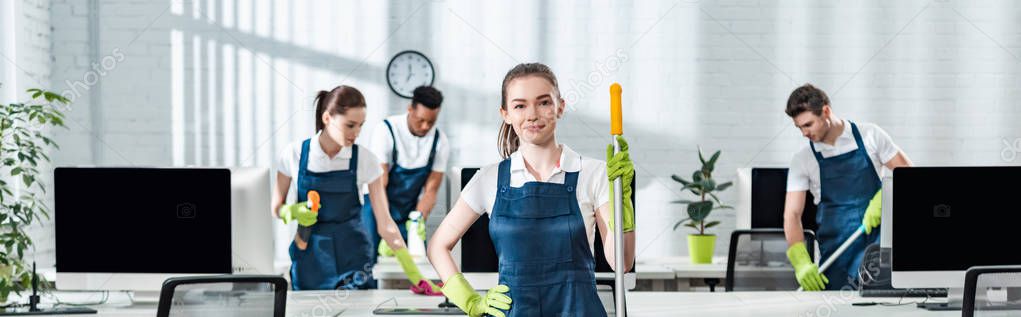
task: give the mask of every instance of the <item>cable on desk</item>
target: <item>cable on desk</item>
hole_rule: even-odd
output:
[[[102,291],[102,297],[99,301],[95,302],[76,303],[66,302],[61,301],[55,294],[47,292],[43,294],[52,298],[55,302],[54,306],[70,306],[74,307],[81,306],[89,306],[102,305],[107,303],[109,298],[109,291]]]
[[[9,303],[11,304],[0,305],[0,309],[15,308],[25,307],[29,307],[30,306],[29,304],[21,303]]]
[[[915,304],[924,304],[928,302],[932,297],[927,293],[924,294],[926,295],[925,299],[920,302],[916,301],[904,302],[904,299],[912,292],[918,292],[914,289],[909,289],[907,293],[903,294],[896,303],[886,302],[856,302],[851,304],[854,306],[867,306],[876,305],[888,307],[892,307],[899,306]]]
[[[53,299],[54,302],[53,307],[62,306],[87,306],[102,305],[108,302],[109,296],[109,291],[102,291],[103,296],[100,300],[96,302],[76,303],[64,302],[59,299],[56,295],[51,292],[46,292],[42,293],[43,296],[47,296]],[[31,304],[21,303],[11,303],[4,305],[0,305],[0,309],[16,308],[29,307]]]
[[[382,305],[388,302],[393,301],[395,307],[399,306],[396,297],[391,297],[388,299],[383,301],[376,305],[374,309],[373,310],[379,309]]]

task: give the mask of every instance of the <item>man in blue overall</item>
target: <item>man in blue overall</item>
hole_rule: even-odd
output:
[[[789,170],[784,215],[784,228],[789,247],[786,253],[795,269],[797,280],[805,291],[839,290],[845,287],[856,287],[858,272],[866,246],[879,242],[879,231],[873,230],[879,226],[881,217],[881,175],[884,166],[890,170],[898,167],[911,166],[911,162],[884,130],[874,124],[843,120],[834,115],[826,92],[807,83],[791,92],[785,111],[809,143],[793,156]],[[811,191],[817,205],[818,239],[823,262],[827,258],[864,223],[866,234],[859,238],[822,274],[810,257],[804,241],[803,226],[801,222],[806,191]]]
[[[443,99],[441,92],[430,86],[422,86],[415,89],[406,113],[387,117],[381,126],[374,131],[369,147],[379,158],[384,171],[383,177],[389,203],[391,216],[397,223],[403,237],[407,243],[409,232],[416,234],[425,242],[426,229],[425,222],[436,202],[438,190],[441,184],[449,156],[449,144],[445,135],[435,127],[440,112]],[[364,223],[375,250],[379,249],[380,254],[386,256],[394,255],[385,244],[381,244],[372,215],[371,205],[365,204],[363,208],[363,219],[368,219]],[[421,215],[416,224],[409,217],[415,210]]]

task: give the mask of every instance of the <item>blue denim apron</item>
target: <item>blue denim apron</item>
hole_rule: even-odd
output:
[[[319,191],[322,206],[318,213],[317,222],[312,226],[307,248],[301,251],[293,241],[288,251],[292,262],[291,273],[293,290],[320,290],[341,288],[362,289],[370,287],[372,282],[370,257],[373,253],[361,222],[359,211],[361,206],[356,178],[358,159],[358,146],[354,144],[348,170],[322,172],[312,172],[307,169],[310,140],[305,140],[302,145],[297,183],[298,201],[302,201],[309,190]]]
[[[428,162],[425,166],[417,168],[405,168],[397,164],[398,153],[395,134],[391,124],[388,120],[384,120],[393,140],[393,147],[391,153],[390,169],[388,173],[388,181],[386,189],[391,216],[394,220],[403,238],[407,243],[407,231],[405,224],[410,214],[417,206],[419,197],[428,178],[432,171],[440,131],[436,130]],[[366,203],[362,208],[362,217],[374,251],[380,242],[380,237],[376,228],[376,223],[368,195],[364,195]]]
[[[509,295],[513,302],[506,316],[603,316],[607,315],[597,294],[594,273],[594,259],[591,252],[584,223],[576,196],[578,172],[565,173],[565,184],[529,182],[518,188],[510,187],[510,159],[499,164],[498,192],[491,214],[489,229],[499,261],[499,283],[510,286]]]
[[[827,260],[841,244],[859,228],[870,200],[881,187],[881,182],[865,148],[857,126],[852,122],[848,121],[858,148],[853,151],[825,159],[815,149],[813,142],[808,142],[820,168],[821,190],[820,203],[817,210],[818,238],[823,262]],[[854,242],[824,273],[829,281],[827,290],[839,290],[846,286],[857,287],[858,271],[866,247],[879,241],[879,230],[873,230],[875,234],[865,235]]]

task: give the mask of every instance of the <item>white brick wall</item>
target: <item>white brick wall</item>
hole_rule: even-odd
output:
[[[695,146],[724,150],[717,173],[720,180],[733,180],[736,167],[787,165],[792,152],[806,144],[781,110],[791,89],[809,81],[829,91],[836,112],[850,119],[879,123],[918,164],[1016,164],[1000,157],[1021,133],[1016,123],[1021,49],[1021,8],[1011,0],[976,3],[961,1],[649,1],[600,4],[583,1],[520,1],[495,3],[471,1],[387,1],[303,2],[236,0],[178,2],[100,1],[98,44],[88,41],[88,1],[54,0],[50,11],[53,28],[53,84],[63,90],[65,80],[81,80],[88,70],[90,46],[98,45],[102,57],[119,48],[125,59],[101,78],[100,106],[91,105],[87,93],[76,101],[70,116],[81,123],[59,136],[64,150],[54,156],[59,164],[136,165],[271,165],[275,152],[291,141],[306,137],[312,131],[312,95],[341,83],[357,86],[367,96],[370,108],[366,133],[371,133],[379,119],[406,106],[387,89],[383,72],[389,57],[405,48],[423,51],[437,67],[437,84],[448,98],[440,122],[454,145],[454,165],[479,165],[497,160],[495,148],[499,84],[505,71],[518,62],[541,61],[554,67],[573,110],[562,122],[558,140],[599,159],[608,139],[607,88],[614,81],[624,84],[625,128],[638,169],[638,241],[641,258],[686,254],[685,230],[670,231],[673,221],[683,218],[682,207],[667,202],[687,197],[668,176],[674,173],[689,175],[697,163]],[[725,223],[718,228],[717,254],[724,254],[735,221],[732,211],[712,215]],[[736,190],[729,190],[721,198],[733,204]]]
[[[18,0],[0,4],[0,10],[4,11],[0,16],[5,19],[2,23],[4,35],[0,36],[2,53],[0,81],[4,84],[0,91],[0,103],[27,101],[30,97],[24,90],[31,88],[50,88],[50,76],[52,68],[50,19],[49,10],[50,4],[48,0]],[[27,231],[36,243],[35,255],[25,256],[28,261],[36,260],[43,267],[53,265],[53,227],[46,221],[42,221],[39,225],[30,227]],[[8,172],[4,170],[3,177],[10,184],[16,184],[20,182],[11,181]],[[45,173],[39,181],[50,182],[53,178]],[[49,170],[50,166],[41,165],[38,170],[43,171]]]

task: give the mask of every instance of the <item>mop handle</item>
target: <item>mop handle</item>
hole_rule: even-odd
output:
[[[838,247],[831,256],[827,259],[823,263],[819,268],[819,273],[824,273],[842,254],[852,244],[865,232],[865,225],[861,224],[856,230],[853,234]],[[799,286],[798,291],[803,291]]]
[[[626,316],[626,309],[624,299],[625,294],[624,275],[624,270],[625,266],[624,262],[623,225],[623,185],[621,177],[614,180],[614,221],[616,225],[614,228],[615,288],[615,316]],[[613,83],[610,87],[610,99],[611,137],[614,150],[614,154],[619,153],[621,149],[616,137],[623,134],[622,123],[622,106],[621,99],[622,89],[620,83]]]
[[[865,228],[864,223],[842,244],[834,252],[820,267],[819,272],[822,273],[826,271],[847,248],[852,244],[865,232]]]

